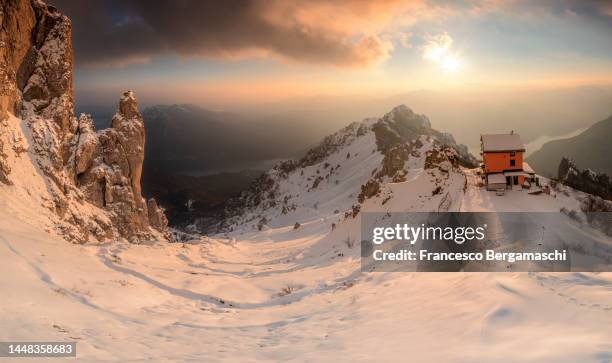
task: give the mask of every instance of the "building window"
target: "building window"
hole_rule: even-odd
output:
[[[511,153],[510,151],[510,156],[515,156],[516,154],[515,150],[514,152],[513,150]]]
[[[510,162],[510,166],[512,166],[512,167],[516,166],[516,161],[513,159],[511,159]]]

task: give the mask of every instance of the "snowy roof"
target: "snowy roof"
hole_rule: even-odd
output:
[[[481,139],[483,144],[483,152],[491,151],[489,152],[512,151],[526,151],[519,135],[514,133],[512,134],[495,134],[481,135]]]
[[[533,168],[526,162],[523,162],[523,169],[526,173],[531,174],[535,174],[535,172]]]
[[[501,173],[497,173],[495,174],[488,174],[487,177],[487,183],[490,184],[505,184],[506,182],[505,176]]]

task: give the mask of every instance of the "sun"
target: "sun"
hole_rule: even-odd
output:
[[[456,72],[459,67],[461,62],[457,56],[450,55],[446,55],[441,61],[442,68],[449,72]]]
[[[457,52],[453,47],[454,40],[447,32],[433,37],[428,36],[426,42],[422,47],[422,55],[423,59],[436,64],[445,71],[454,73],[459,69],[462,64],[462,62]]]

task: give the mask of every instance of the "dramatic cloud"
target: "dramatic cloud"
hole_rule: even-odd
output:
[[[307,1],[291,0],[183,0],[161,1],[139,0],[107,0],[93,1],[71,0],[46,0],[71,17],[73,22],[76,65],[116,65],[145,62],[154,57],[165,54],[178,54],[185,57],[196,57],[240,59],[248,57],[273,57],[299,63],[332,65],[340,67],[362,67],[375,64],[388,58],[395,47],[411,47],[409,40],[420,37],[415,27],[419,24],[445,24],[448,19],[489,16],[493,19],[505,16],[539,17],[539,13],[565,19],[580,18],[595,26],[610,29],[612,9],[609,1],[583,0],[543,0],[539,2],[488,0],[453,1],[443,0],[311,0]],[[426,52],[426,57],[431,60],[439,53],[447,52],[453,40],[439,38]]]
[[[393,49],[392,41],[385,32],[394,19],[408,9],[418,7],[420,2],[391,0],[383,1],[365,1],[359,0],[338,2],[277,0],[193,1],[179,0],[163,2],[138,0],[124,1],[110,1],[48,0],[73,19],[75,50],[77,64],[118,64],[145,61],[151,56],[167,53],[177,53],[184,56],[198,56],[222,58],[237,58],[254,55],[274,56],[297,62],[356,67],[369,65],[385,59]]]

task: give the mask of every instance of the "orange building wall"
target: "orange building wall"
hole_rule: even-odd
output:
[[[488,173],[502,172],[505,170],[514,170],[512,169],[522,170],[523,166],[523,152],[516,152],[514,157],[510,157],[510,152],[498,152],[494,153],[484,153],[483,157],[483,161],[485,166],[485,172]],[[515,166],[510,166],[510,160],[515,158],[516,162]]]

